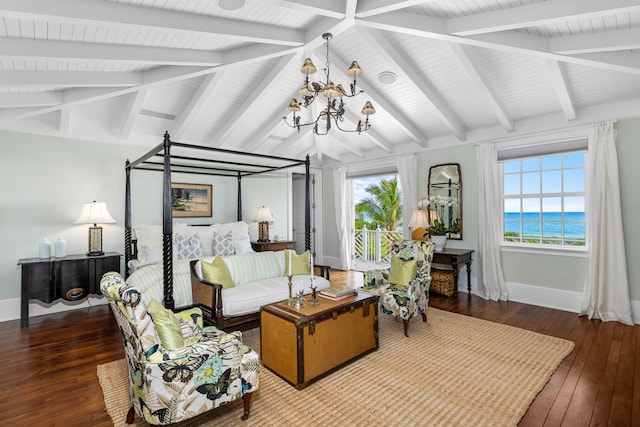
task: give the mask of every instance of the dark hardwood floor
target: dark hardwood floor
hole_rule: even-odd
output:
[[[103,397],[96,373],[96,365],[124,357],[120,335],[107,305],[30,318],[30,327],[20,329],[19,320],[0,322],[0,348],[4,357],[0,367],[0,425],[13,426],[112,426],[111,421],[104,408]],[[618,323],[589,320],[572,313],[513,302],[494,302],[461,293],[457,300],[431,295],[430,306],[479,318],[502,323],[571,340],[575,343],[575,350],[565,359],[541,393],[537,396],[521,422],[520,426],[640,426],[640,326],[631,327]],[[361,273],[331,271],[331,280],[335,283],[361,282]],[[420,323],[413,323],[412,328],[420,327]]]

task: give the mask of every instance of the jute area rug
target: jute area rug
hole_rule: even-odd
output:
[[[430,308],[426,325],[418,318],[411,322],[408,338],[403,335],[401,323],[386,315],[379,315],[379,350],[357,360],[302,390],[297,390],[266,368],[262,368],[260,375],[260,388],[253,397],[250,419],[244,422],[239,419],[242,414],[241,400],[177,425],[181,427],[204,426],[294,426],[515,426],[561,362],[574,348],[573,342],[509,326]],[[98,366],[98,377],[103,390],[107,410],[116,426],[124,426],[129,404],[126,364],[123,359]],[[259,349],[259,328],[243,333],[243,341],[255,350]],[[137,416],[135,426],[147,425]]]

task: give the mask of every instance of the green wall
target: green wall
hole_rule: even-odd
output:
[[[637,195],[637,186],[640,179],[640,119],[618,121],[616,144],[618,154],[621,186],[621,193],[630,293],[632,300],[640,300],[640,264],[633,261],[640,259],[640,223],[635,217],[640,210],[640,199]],[[510,283],[577,292],[582,292],[587,259],[585,256],[560,256],[555,254],[503,251],[502,256],[503,273],[506,281]],[[454,248],[467,248],[477,250],[477,233],[478,229],[477,214],[478,195],[475,144],[466,144],[448,148],[429,150],[417,153],[418,167],[419,197],[425,196],[427,192],[428,173],[431,166],[442,163],[460,163],[463,182],[463,241],[449,240],[446,246]],[[325,222],[325,254],[331,257],[338,257],[338,244],[331,244],[336,241],[335,221],[333,214],[333,169],[324,170],[325,188],[323,204]],[[472,277],[476,277],[477,265],[473,264],[472,269]],[[474,260],[478,259],[475,253]]]

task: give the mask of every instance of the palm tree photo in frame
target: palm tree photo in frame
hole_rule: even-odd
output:
[[[200,184],[176,183],[171,183],[172,195],[172,213],[173,217],[212,217],[212,185]]]

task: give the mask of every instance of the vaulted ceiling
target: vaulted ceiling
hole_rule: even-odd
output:
[[[305,0],[246,0],[239,10],[225,10],[233,0],[0,0],[0,129],[89,140],[157,146],[166,130],[177,141],[299,158],[308,153],[315,164],[323,165],[361,160],[566,127],[600,120],[640,116],[640,3],[636,0]],[[378,112],[371,117],[372,129],[359,135],[332,129],[328,136],[315,136],[310,125],[297,131],[282,122],[290,99],[296,97],[305,77],[299,71],[305,57],[311,57],[319,70],[310,78],[321,81],[326,60],[325,31],[334,34],[330,44],[331,79],[348,87],[347,65],[357,59],[364,72],[357,82],[365,93],[347,100],[344,128],[355,128],[364,101],[370,100]],[[321,110],[315,105],[301,112],[304,122]],[[383,83],[390,72],[398,78],[394,84]]]

